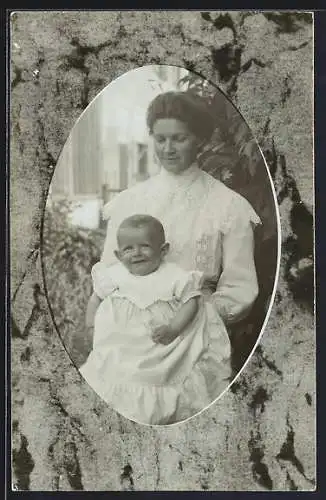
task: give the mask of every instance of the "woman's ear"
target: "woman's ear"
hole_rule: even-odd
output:
[[[161,256],[164,257],[166,256],[170,248],[170,244],[167,242],[165,242],[161,247]]]
[[[118,260],[121,260],[119,251],[118,250],[114,250],[114,254]]]

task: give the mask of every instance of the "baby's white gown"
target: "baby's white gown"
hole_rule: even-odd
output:
[[[103,299],[96,313],[93,349],[84,365],[80,368],[80,372],[92,388],[117,411],[126,417],[137,422],[147,424],[170,424],[184,420],[201,411],[217,398],[229,383],[230,371],[230,342],[224,323],[212,305],[200,291],[202,273],[198,271],[185,271],[175,264],[164,262],[157,271],[145,276],[134,276],[120,263],[109,266],[100,261],[92,268],[93,286],[98,296]],[[151,324],[167,324],[180,306],[192,297],[200,295],[200,307],[196,316],[187,328],[172,343],[165,345],[154,343],[151,338]]]

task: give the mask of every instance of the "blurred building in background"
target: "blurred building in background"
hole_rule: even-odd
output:
[[[68,199],[73,203],[74,207],[71,219],[71,223],[88,228],[100,227],[102,207],[121,191],[157,173],[159,169],[154,156],[153,145],[146,128],[146,111],[151,100],[161,92],[181,88],[180,80],[187,71],[173,66],[156,65],[139,68],[126,74],[116,80],[101,93],[82,116],[74,127],[59,158],[51,184],[48,200],[49,206],[53,200]]]

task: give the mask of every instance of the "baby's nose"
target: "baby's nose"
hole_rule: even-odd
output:
[[[139,245],[135,245],[133,249],[133,255],[137,255],[136,256],[141,254],[141,247]]]

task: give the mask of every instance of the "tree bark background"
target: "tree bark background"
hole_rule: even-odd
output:
[[[90,491],[109,490],[313,490],[315,486],[315,342],[313,309],[313,156],[312,145],[313,59],[312,16],[308,13],[292,13],[164,11],[42,12],[15,12],[11,17],[11,142],[10,155],[11,278],[12,460],[13,488],[20,490],[86,490]],[[141,64],[174,64],[194,70],[218,85],[232,98],[251,128],[265,154],[278,196],[282,230],[282,261],[275,302],[260,344],[231,390],[202,414],[186,423],[159,430],[130,422],[109,409],[82,379],[70,360],[53,325],[44,292],[40,258],[40,228],[48,188],[55,164],[70,130],[82,111],[103,87],[123,73]]]

